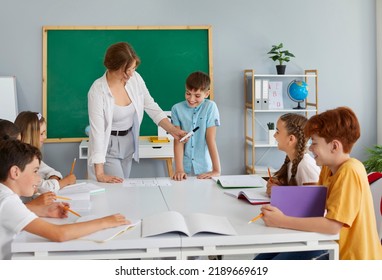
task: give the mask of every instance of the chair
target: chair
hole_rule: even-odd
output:
[[[375,172],[368,174],[368,178],[372,194],[374,207],[376,219],[377,229],[379,237],[382,242],[382,178],[382,173],[380,172]]]

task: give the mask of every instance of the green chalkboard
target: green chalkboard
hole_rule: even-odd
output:
[[[170,111],[173,104],[184,100],[184,84],[187,77],[193,71],[203,71],[212,76],[211,27],[207,26],[181,26],[177,27],[43,27],[43,114],[47,121],[47,142],[74,142],[86,139],[85,128],[89,123],[87,105],[87,94],[92,82],[103,75],[106,69],[103,65],[104,54],[109,46],[117,42],[125,41],[131,44],[141,59],[141,64],[137,70],[145,81],[150,93],[164,111]],[[141,136],[157,135],[157,127],[146,113],[140,131]],[[213,98],[213,82],[211,88],[211,98]]]

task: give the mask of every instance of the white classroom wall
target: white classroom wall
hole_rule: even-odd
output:
[[[222,124],[218,131],[217,139],[223,174],[239,174],[244,172],[244,156],[243,69],[255,68],[257,72],[274,73],[274,64],[266,54],[272,45],[281,42],[297,56],[287,65],[287,72],[292,73],[314,68],[319,70],[319,111],[345,105],[353,108],[359,118],[362,128],[362,135],[352,154],[361,160],[365,159],[365,147],[375,144],[377,137],[376,13],[376,0],[239,0],[235,1],[207,0],[184,1],[180,0],[107,0],[36,0],[32,1],[10,0],[0,0],[0,76],[16,76],[19,111],[27,110],[42,111],[42,25],[67,25],[93,26],[122,25],[210,25],[214,28],[212,38],[215,100],[220,110]],[[78,143],[44,144],[44,158],[46,162],[65,174],[69,172],[73,158],[78,156]],[[159,160],[142,160],[139,165],[134,164],[132,173],[133,177],[153,177],[165,175],[165,165]],[[76,167],[76,173],[79,179],[86,176],[85,160],[78,160]],[[274,150],[270,152],[272,164],[278,166],[283,161],[283,154]]]

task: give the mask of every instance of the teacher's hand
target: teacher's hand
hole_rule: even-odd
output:
[[[177,127],[172,128],[169,132],[174,138],[174,139],[179,140],[185,136],[186,136],[188,132],[184,131]],[[187,139],[183,142],[187,142],[188,141],[188,137]]]
[[[97,179],[98,182],[109,183],[121,183],[123,182],[123,178],[122,178],[115,176],[108,175],[104,174],[98,174],[100,175],[96,175]]]

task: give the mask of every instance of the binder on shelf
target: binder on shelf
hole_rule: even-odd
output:
[[[261,96],[262,101],[261,108],[262,110],[266,110],[269,109],[269,81],[267,80],[262,80],[262,98]]]
[[[255,79],[255,110],[259,110],[262,109],[262,97],[261,99],[262,93],[262,80],[257,79],[256,81]]]
[[[268,108],[271,109],[283,109],[283,98],[282,91],[283,85],[282,81],[272,81],[270,82],[269,83],[269,91],[268,96],[269,94],[268,103]]]

